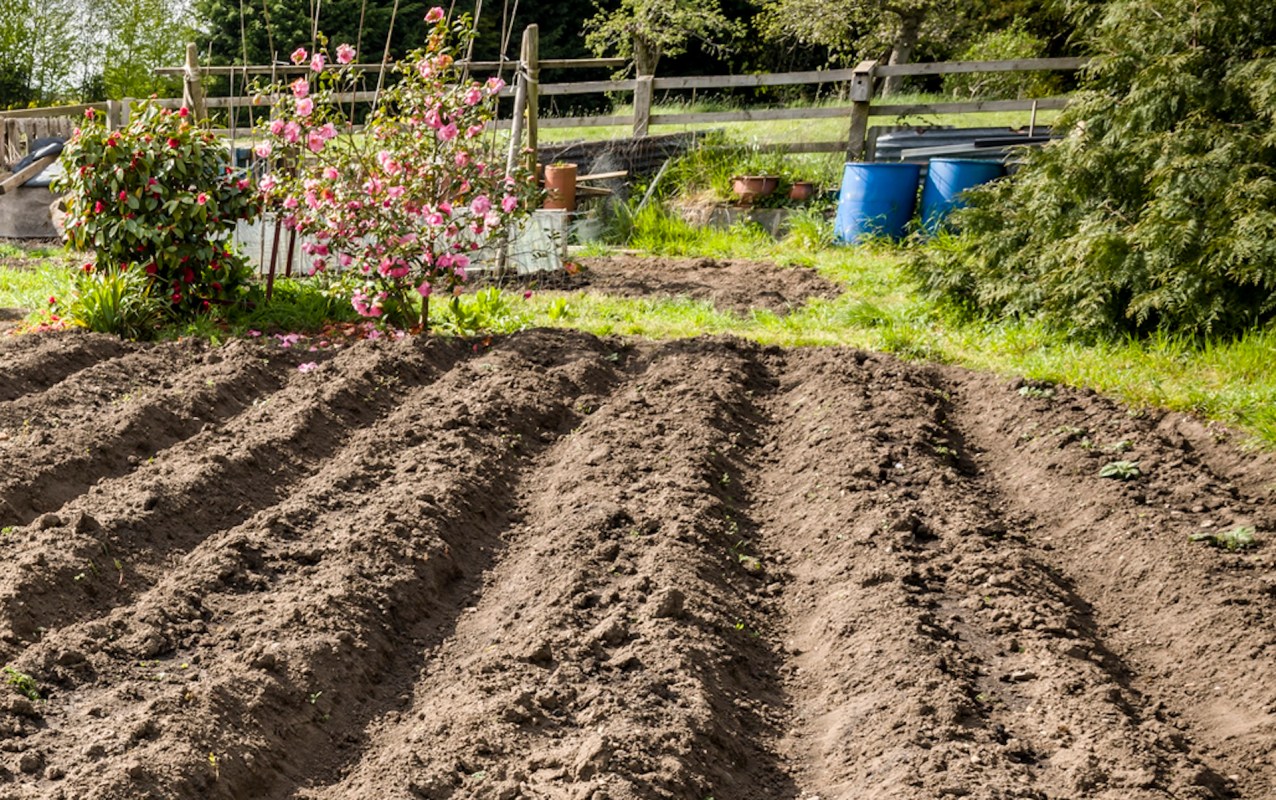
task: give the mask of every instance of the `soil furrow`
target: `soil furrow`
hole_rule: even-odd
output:
[[[614,372],[604,344],[572,333],[521,336],[409,393],[390,415],[358,433],[339,461],[305,482],[286,501],[203,543],[135,602],[98,621],[51,633],[17,660],[18,667],[49,682],[50,698],[10,759],[40,762],[42,779],[26,783],[31,797],[271,797],[324,777],[366,722],[398,705],[398,687],[414,670],[421,643],[405,639],[404,632],[448,627],[460,608],[439,607],[443,587],[471,568],[447,542],[462,537],[494,538],[505,525],[516,473],[531,454],[572,424],[574,397],[604,390]],[[58,766],[87,747],[98,756],[69,770]]]
[[[71,334],[49,333],[15,337],[2,337],[0,344],[0,402],[8,401],[26,394],[43,391],[78,371],[103,360],[117,357],[133,350],[137,347],[116,337],[98,334]]]
[[[245,344],[206,354],[202,362],[176,375],[160,390],[139,397],[100,416],[91,416],[78,423],[41,432],[32,443],[21,437],[5,442],[0,454],[6,459],[8,470],[0,482],[0,527],[26,525],[45,513],[55,511],[99,481],[126,474],[159,451],[216,424],[246,408],[256,398],[273,393],[286,381],[285,359]]]
[[[645,367],[569,436],[545,454],[520,487],[523,522],[506,533],[509,545],[451,638],[430,655],[411,709],[382,721],[364,757],[342,782],[299,797],[590,798],[793,797],[793,788],[770,748],[777,704],[774,662],[756,634],[758,621],[747,600],[764,582],[740,557],[739,452],[754,423],[746,395],[760,389],[755,347],[712,340],[662,345],[644,355]]]
[[[1108,652],[1092,660],[1121,664],[1129,695],[1138,693],[1173,729],[1166,736],[1197,768],[1197,796],[1261,798],[1276,792],[1276,764],[1269,745],[1276,732],[1276,683],[1269,670],[1276,647],[1271,599],[1276,578],[1266,547],[1232,553],[1189,540],[1189,534],[1256,526],[1260,533],[1274,529],[1269,497],[1247,495],[1205,466],[1211,459],[1184,439],[1165,439],[1161,420],[1132,415],[1090,395],[1053,387],[1007,385],[990,377],[952,371],[953,419],[990,485],[1015,509],[1035,519],[1028,539],[1040,549],[1041,568],[1066,577],[1069,589],[1085,599]],[[1142,474],[1127,481],[1100,478],[1100,468],[1116,460],[1135,462]]]
[[[0,545],[10,553],[0,574],[0,618],[8,624],[0,632],[0,657],[11,655],[14,647],[46,630],[123,603],[157,580],[173,559],[217,531],[229,529],[287,495],[295,483],[341,450],[352,430],[383,415],[407,389],[429,380],[456,360],[455,349],[368,346],[338,355],[313,374],[302,375],[286,364],[277,365],[287,383],[266,401],[163,452],[120,478],[99,482],[93,489],[27,529],[12,531]]]

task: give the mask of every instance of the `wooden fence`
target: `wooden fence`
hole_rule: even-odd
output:
[[[515,70],[516,79],[503,93],[516,99],[514,115],[496,123],[498,128],[511,130],[517,146],[526,137],[527,147],[535,154],[540,129],[587,127],[626,127],[635,138],[648,135],[653,127],[662,126],[778,120],[846,119],[847,138],[822,142],[779,142],[767,147],[793,153],[845,152],[847,160],[860,160],[865,154],[870,118],[912,115],[1021,111],[1032,112],[1063,108],[1067,98],[1054,97],[1034,99],[900,104],[873,100],[875,80],[890,76],[927,76],[977,72],[1073,71],[1085,66],[1086,58],[1053,58],[884,65],[868,60],[853,68],[766,74],[668,77],[638,74],[634,78],[541,83],[541,70],[627,67],[627,60],[607,58],[539,60],[538,25],[525,29],[519,60],[461,62],[467,69],[481,73]],[[690,90],[835,85],[846,102],[805,108],[755,108],[723,111],[655,113],[657,93]],[[212,75],[239,76],[245,86],[250,75],[280,77],[309,71],[308,65],[227,66],[199,66],[194,45],[189,45],[184,66],[158,69],[160,75],[180,75],[185,83],[183,97],[159,101],[171,107],[187,105],[201,118],[211,109],[235,109],[262,105],[262,98],[245,95],[206,98],[202,78]],[[542,116],[542,98],[629,93],[632,97],[632,113],[585,116]],[[0,112],[0,127],[8,121],[82,114],[87,107],[103,111],[113,126],[127,125],[132,99],[95,104]],[[364,91],[341,95],[341,102],[372,102],[377,92]],[[382,72],[381,64],[358,65],[371,75]],[[218,131],[224,135],[235,135],[233,113],[231,128]]]

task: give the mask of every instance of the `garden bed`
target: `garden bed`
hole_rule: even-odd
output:
[[[1262,798],[1276,785],[1276,739],[1270,493],[1276,469],[1180,415],[1136,414],[1098,397],[840,348],[768,349],[727,337],[645,344],[569,332],[531,331],[482,343],[424,338],[363,341],[311,353],[304,342],[134,345],[95,335],[51,334],[0,338],[0,551],[0,662],[14,669],[1,693],[0,798],[574,797],[623,799],[731,797]],[[1260,546],[1230,553],[1188,535],[1254,525]],[[1138,462],[1143,476],[1127,482],[1098,476],[1115,459]]]

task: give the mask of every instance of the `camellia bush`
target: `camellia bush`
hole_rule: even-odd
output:
[[[68,143],[62,155],[63,174],[53,189],[67,194],[66,239],[77,248],[96,252],[96,263],[89,268],[101,271],[139,270],[150,277],[144,284],[133,282],[165,300],[178,315],[192,315],[235,300],[250,272],[242,258],[229,246],[229,236],[239,220],[252,221],[260,211],[261,199],[248,177],[231,169],[227,146],[205,128],[193,123],[186,108],[174,112],[143,100],[124,130],[111,131],[101,116],[88,109],[85,120]]]
[[[961,235],[941,238],[912,262],[912,271],[929,294],[982,315],[1031,317],[1087,338],[1161,331],[1191,336],[1236,334],[1276,315],[1276,58],[1276,16],[1269,0],[1223,0],[1187,4],[1176,0],[1116,0],[1100,5],[1074,0],[1079,30],[1090,30],[1096,59],[1084,75],[1084,85],[1055,125],[1065,138],[1029,155],[1015,176],[970,193],[970,207],[954,215]]]
[[[357,76],[350,67],[356,52],[346,44],[336,48],[334,65],[326,52],[311,53],[301,47],[292,54],[294,63],[310,65],[310,74],[271,89],[278,97],[270,120],[264,124],[257,154],[274,164],[260,185],[269,208],[300,235],[313,272],[337,267],[362,277],[350,300],[357,313],[399,328],[427,327],[429,297],[434,293],[457,296],[479,249],[501,237],[518,217],[527,213],[535,184],[525,169],[506,174],[505,165],[489,159],[483,136],[495,114],[497,96],[504,85],[498,78],[481,82],[465,80],[456,63],[456,46],[472,34],[464,17],[450,27],[441,8],[434,8],[426,15],[427,45],[400,62],[398,79],[380,98],[360,135],[349,135],[350,111],[335,100],[337,94],[352,89]]]

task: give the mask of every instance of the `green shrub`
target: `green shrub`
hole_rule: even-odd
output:
[[[909,267],[925,292],[986,316],[1014,315],[1037,318],[1054,327],[1091,337],[1160,331],[1193,335],[1232,334],[1270,319],[1276,309],[1276,60],[1276,19],[1267,0],[1222,0],[1201,5],[1165,0],[1116,0],[1099,8],[1078,1],[1076,13],[1091,13],[1096,60],[1085,74],[1085,90],[1075,97],[1058,121],[1067,138],[1028,156],[1016,176],[969,193],[970,206],[953,217],[963,234],[924,249]]]
[[[71,324],[96,332],[109,333],[128,339],[139,340],[151,338],[166,316],[166,303],[153,292],[153,283],[143,271],[135,267],[131,269],[106,269],[90,271],[77,281],[75,292],[66,313]]]
[[[145,100],[135,111],[127,128],[114,132],[91,109],[61,156],[65,174],[54,189],[68,193],[67,240],[78,248],[94,250],[98,269],[105,272],[132,265],[151,277],[153,293],[167,299],[177,314],[199,313],[235,300],[249,272],[242,258],[227,247],[226,238],[239,220],[251,221],[258,213],[259,201],[248,177],[234,173],[226,146],[207,129],[192,123],[185,109],[175,113]]]
[[[944,93],[965,98],[1026,98],[1045,97],[1060,92],[1061,83],[1058,74],[1046,71],[1031,72],[987,72],[951,74],[943,78]],[[1022,20],[1017,20],[1007,28],[987,33],[975,41],[957,57],[959,61],[1007,60],[1044,57],[1048,43],[1029,32]]]

